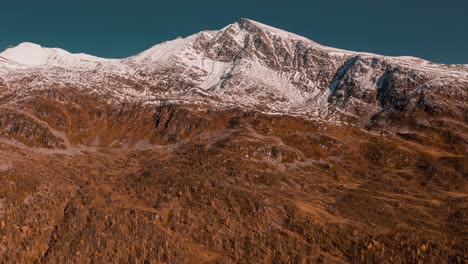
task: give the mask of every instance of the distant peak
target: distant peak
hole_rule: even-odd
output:
[[[20,64],[28,66],[38,66],[46,63],[47,59],[47,49],[37,44],[29,42],[23,42],[16,46],[6,49],[4,52],[0,53],[0,56],[10,61]]]
[[[4,51],[0,53],[0,57],[3,62],[8,62],[21,65],[28,67],[49,66],[60,66],[64,67],[77,66],[81,67],[90,61],[93,66],[93,62],[112,62],[117,60],[100,58],[82,53],[77,54],[73,54],[65,50],[58,48],[52,48],[46,47],[30,42],[24,42],[12,47],[8,48]]]
[[[14,48],[24,47],[29,48],[42,48],[42,46],[41,45],[29,42],[23,42],[19,44],[15,47]]]
[[[12,46],[8,48],[4,51],[4,53],[21,52],[38,52],[44,49],[41,45],[29,42],[23,42],[15,46]]]

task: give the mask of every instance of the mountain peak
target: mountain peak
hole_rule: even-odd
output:
[[[49,54],[48,48],[44,48],[40,45],[29,42],[23,42],[16,46],[6,49],[4,52],[0,53],[0,57],[2,57],[10,61],[20,64],[28,66],[37,66],[45,64],[47,62],[48,52]]]
[[[12,47],[8,48],[1,53],[0,56],[3,62],[9,62],[18,65],[29,67],[52,66],[84,66],[85,64],[92,63],[93,65],[98,62],[111,61],[116,61],[114,60],[101,58],[82,53],[77,54],[73,54],[65,50],[58,48],[50,48],[41,46],[41,45],[29,42],[24,42]]]
[[[261,28],[266,28],[280,30],[280,29],[275,28],[263,23],[247,18],[240,18],[236,23],[240,25],[246,26],[249,25]]]
[[[256,24],[258,26],[267,26],[264,24],[251,19],[247,18],[241,18],[235,23],[242,24]]]
[[[23,42],[19,44],[15,47],[13,48],[42,48],[42,46],[38,44],[30,42]]]
[[[259,33],[260,31],[267,32],[273,35],[279,36],[285,38],[291,38],[315,44],[317,44],[317,43],[309,39],[282,29],[277,28],[251,19],[245,18],[240,18],[236,23],[241,30],[244,30],[248,32],[255,33]]]

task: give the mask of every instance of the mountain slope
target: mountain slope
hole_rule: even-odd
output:
[[[329,48],[297,35],[247,19],[243,19],[220,30],[206,31],[160,44],[129,58],[105,59],[24,43],[0,53],[0,180],[0,263],[251,263],[464,263],[468,260],[467,233],[468,184],[466,175],[468,132],[468,68],[463,65],[442,65],[411,57],[390,57]]]

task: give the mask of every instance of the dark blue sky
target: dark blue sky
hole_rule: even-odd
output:
[[[370,52],[387,55],[411,55],[438,62],[468,64],[468,0],[385,0],[263,0],[259,1],[249,0],[216,1],[212,0],[171,1],[141,0],[77,0],[73,1],[57,0],[4,0],[0,6],[0,49],[26,41],[34,42],[45,46],[61,47],[72,52],[84,52],[99,56],[116,58],[130,56],[155,44],[181,36],[186,36],[205,29],[219,29],[244,17],[248,18],[302,35],[322,44],[344,49]]]

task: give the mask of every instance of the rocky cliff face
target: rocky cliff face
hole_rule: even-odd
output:
[[[466,158],[468,107],[468,67],[461,65],[443,65],[409,57],[387,57],[328,48],[302,37],[251,20],[243,19],[220,30],[206,31],[160,44],[130,58],[111,60],[26,43],[0,53],[0,178],[6,183],[0,185],[0,263],[101,262],[194,263],[321,263],[350,263],[466,262],[467,199]]]

